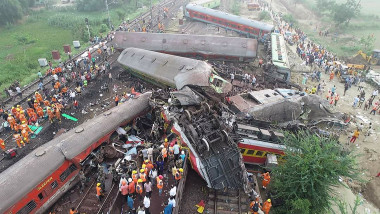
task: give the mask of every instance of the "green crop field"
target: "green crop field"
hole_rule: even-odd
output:
[[[44,9],[32,12],[18,24],[1,28],[0,29],[0,93],[4,96],[3,90],[15,81],[19,81],[23,86],[37,79],[37,71],[46,72],[46,68],[39,68],[38,58],[46,58],[48,61],[52,59],[51,50],[57,50],[60,52],[62,61],[69,57],[63,52],[63,45],[67,44],[71,45],[72,54],[74,55],[83,50],[89,45],[86,40],[88,36],[87,29],[84,24],[84,19],[88,17],[90,25],[91,36],[100,35],[105,36],[109,30],[106,25],[108,17],[106,11],[92,12],[79,12],[75,10],[73,6],[65,8],[51,9],[48,10]],[[128,4],[125,8],[115,8],[110,10],[111,21],[117,29],[122,17],[132,19],[146,11],[148,7],[145,7],[137,9]],[[81,44],[81,49],[75,50],[72,45],[74,40],[79,40]],[[142,4],[148,5],[148,1],[142,1]],[[81,24],[77,26],[72,26],[79,22]],[[159,1],[153,1],[154,4]]]

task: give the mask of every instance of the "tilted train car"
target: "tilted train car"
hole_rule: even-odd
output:
[[[13,213],[19,214],[42,213],[52,205],[68,190],[75,184],[74,180],[78,174],[81,168],[81,164],[89,155],[92,152],[104,143],[109,142],[110,137],[120,125],[126,124],[141,115],[147,112],[150,108],[149,103],[150,93],[146,93],[114,108],[93,119],[92,119],[39,147],[22,159],[0,174],[0,184],[1,188],[0,195],[0,213],[12,214]]]
[[[219,94],[225,94],[232,90],[232,86],[229,82],[218,76],[210,64],[203,61],[160,53],[136,48],[127,48],[119,55],[118,62],[131,71],[135,75],[147,81],[149,81],[160,86],[170,86],[179,90],[186,86],[198,86],[202,88],[210,88],[215,92]]]
[[[132,47],[164,53],[189,57],[202,58],[218,60],[249,62],[254,60],[257,56],[258,42],[254,39],[234,37],[213,36],[203,35],[173,34],[152,33],[130,32],[116,31],[113,43],[117,49],[123,49]]]
[[[199,5],[190,3],[186,5],[185,16],[200,21],[216,25],[231,30],[235,31],[253,38],[262,39],[266,38],[271,32],[275,27],[272,25],[257,21],[238,16],[220,11],[208,8],[203,7]]]

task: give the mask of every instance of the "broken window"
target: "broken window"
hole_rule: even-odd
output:
[[[269,98],[270,96],[271,95],[265,94],[265,97]]]

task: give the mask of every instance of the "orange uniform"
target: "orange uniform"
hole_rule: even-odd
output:
[[[134,183],[137,183],[138,178],[138,174],[136,173],[134,174],[132,174],[132,178]]]
[[[159,180],[159,177],[156,177],[157,184],[157,188],[159,189],[163,189],[163,182],[160,178]]]
[[[0,147],[4,152],[6,149],[5,144],[3,139],[0,138]]]
[[[58,120],[61,121],[61,115],[60,110],[61,109],[57,108],[55,110],[55,115]]]
[[[16,130],[15,129],[16,122],[13,116],[8,116],[7,120],[10,125],[12,130]]]
[[[167,150],[164,146],[164,149],[163,147],[161,151],[163,158],[165,158],[167,157]]]
[[[97,196],[101,196],[102,194],[102,190],[100,186],[97,186],[96,189],[96,194]]]
[[[39,117],[41,118],[45,115],[44,114],[43,110],[41,106],[38,106],[36,110]]]
[[[28,108],[27,111],[28,116],[31,117],[34,112],[34,109],[32,108]]]
[[[50,102],[47,100],[42,101],[44,102],[45,107],[49,107],[48,106],[50,107]]]
[[[21,134],[23,137],[25,142],[28,143],[29,143],[29,134],[27,130],[25,129],[24,128],[21,132]]]
[[[13,107],[12,107],[11,111],[12,115],[15,115],[17,111],[17,109]]]
[[[136,192],[141,195],[143,191],[142,183],[138,182],[140,183],[137,183],[136,188]]]
[[[128,190],[130,194],[133,194],[135,191],[135,182],[133,181],[129,183],[128,186]]]
[[[35,101],[34,106],[34,110],[35,108],[36,110],[39,105],[39,103]]]
[[[267,172],[263,174],[263,178],[262,185],[265,190],[267,186],[270,182],[270,176],[269,172]]]
[[[268,199],[268,200],[264,202],[262,209],[263,210],[265,214],[269,214],[269,212],[272,206],[270,199]]]
[[[48,116],[50,121],[53,122],[54,115],[52,111],[51,112],[50,108],[48,108],[47,111]]]
[[[139,178],[142,179],[143,182],[146,182],[146,175],[144,171],[143,173],[141,173],[139,174]]]
[[[37,91],[35,94],[35,97],[38,104],[42,102],[43,100],[42,95],[41,97],[41,93],[40,95]]]
[[[19,148],[22,148],[21,145],[25,146],[24,142],[23,142],[21,137],[20,134],[14,134],[13,137],[14,135],[14,139],[15,139],[17,144]]]
[[[178,169],[175,174],[175,180],[178,181],[182,178],[181,171],[180,173]]]
[[[27,120],[24,114],[25,113],[20,113],[19,118],[20,123],[21,122],[25,121],[26,123]]]

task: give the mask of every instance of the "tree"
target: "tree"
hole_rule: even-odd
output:
[[[102,0],[76,0],[76,6],[78,11],[98,11],[103,9],[105,5],[105,2]]]
[[[374,48],[374,46],[376,39],[373,34],[371,35],[361,37],[360,41],[359,42],[362,46],[362,48],[363,52],[367,53],[369,55],[371,54]]]
[[[346,3],[340,4],[335,4],[333,8],[331,9],[332,17],[337,26],[341,25],[342,24],[348,25],[351,19],[357,16],[360,12],[361,6],[360,2],[362,1],[360,0],[347,0]]]
[[[316,0],[316,6],[319,12],[323,12],[328,11],[335,7],[336,5],[336,4],[335,0]]]
[[[273,170],[275,198],[279,198],[286,201],[284,210],[291,211],[290,213],[301,213],[305,214],[314,213],[326,213],[331,204],[333,191],[332,187],[340,185],[339,178],[346,177],[354,179],[358,178],[359,173],[356,167],[355,156],[348,152],[343,150],[336,140],[329,138],[321,138],[315,135],[305,132],[301,132],[297,134],[286,133],[284,141],[287,148],[285,152],[285,162],[277,167]]]
[[[22,18],[23,14],[23,11],[20,2],[16,0],[4,0],[0,1],[0,25],[4,25],[16,23],[15,22]]]

